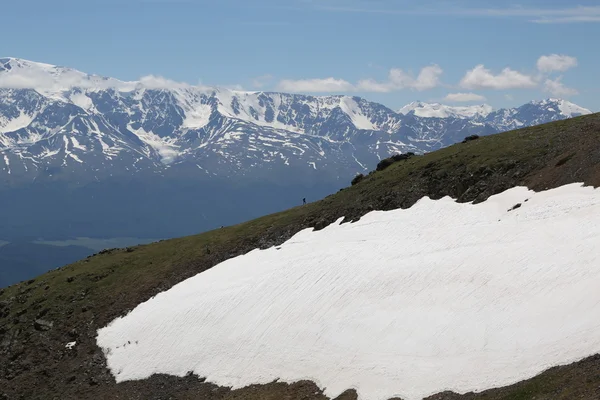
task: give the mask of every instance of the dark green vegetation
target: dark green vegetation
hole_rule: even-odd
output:
[[[375,172],[376,171],[382,171],[394,163],[400,161],[407,160],[414,156],[416,154],[412,152],[407,152],[409,153],[400,154],[396,154],[388,158],[383,159],[377,164]]]
[[[352,179],[351,184],[352,186],[359,183],[360,182],[365,178],[364,174],[360,173],[359,173]]]
[[[466,142],[479,139],[479,135],[470,135],[466,137],[465,138],[462,143],[466,143]]]
[[[142,246],[105,252],[0,291],[0,398],[31,399],[157,399],[161,398],[214,399],[326,399],[313,383],[303,382],[291,385],[276,382],[233,391],[206,383],[194,376],[181,378],[158,376],[142,381],[116,384],[106,367],[103,354],[95,344],[96,330],[159,292],[224,260],[258,247],[266,247],[281,243],[300,230],[309,227],[322,228],[343,216],[348,221],[356,220],[369,211],[409,207],[424,195],[436,199],[449,195],[461,201],[482,201],[492,195],[518,185],[524,185],[538,191],[574,182],[600,186],[600,113],[545,125],[482,138],[425,155],[392,163],[384,171],[372,173],[356,184],[320,201],[237,225],[193,236]],[[443,393],[432,399],[475,399],[505,400],[512,399],[600,399],[600,357],[596,356],[569,366],[554,368],[533,379],[506,388],[491,390],[481,394],[454,395]],[[78,341],[74,349],[65,349],[65,343]],[[350,390],[341,397],[348,400],[356,397]]]

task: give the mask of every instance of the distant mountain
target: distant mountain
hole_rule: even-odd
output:
[[[187,234],[238,222],[299,204],[304,197],[311,201],[336,191],[347,184],[356,173],[370,171],[381,158],[400,152],[427,152],[453,144],[472,134],[484,135],[589,113],[590,111],[563,100],[552,99],[529,103],[518,108],[493,111],[490,106],[452,107],[437,104],[413,103],[396,112],[380,104],[349,96],[310,96],[296,94],[234,91],[229,89],[191,86],[153,77],[130,82],[88,74],[73,69],[12,58],[1,58],[0,63],[0,221],[0,240],[33,235],[55,240],[81,236],[100,237],[169,237]]]
[[[216,88],[194,87],[170,82],[157,78],[146,78],[138,82],[127,82],[83,73],[72,69],[11,58],[0,59],[0,177],[8,181],[54,178],[80,182],[91,182],[111,176],[133,176],[139,174],[214,176],[233,178],[243,176],[247,179],[279,179],[283,176],[317,175],[327,179],[347,179],[356,172],[368,170],[379,159],[395,152],[425,152],[452,144],[471,134],[488,134],[590,113],[590,111],[563,100],[553,99],[530,103],[518,108],[493,111],[490,106],[452,107],[439,104],[412,103],[395,112],[385,106],[356,97],[340,96],[319,97],[281,93],[243,92]]]

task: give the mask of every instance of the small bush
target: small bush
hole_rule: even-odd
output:
[[[393,160],[397,162],[398,161],[406,160],[410,158],[415,155],[413,152],[408,152],[406,153],[400,154],[396,154],[391,157]]]
[[[357,184],[363,180],[365,176],[361,173],[359,173],[352,179],[351,184],[352,186]]]
[[[385,169],[391,165],[395,162],[393,158],[389,157],[391,158],[382,159],[377,165],[376,169],[377,171],[381,171]]]
[[[376,171],[381,171],[385,169],[395,162],[396,162],[409,159],[415,155],[416,154],[412,152],[408,152],[406,153],[393,155],[390,157],[382,160],[377,164]]]
[[[479,139],[479,135],[472,135],[465,137],[465,138],[462,143],[466,143],[466,142],[475,140]]]

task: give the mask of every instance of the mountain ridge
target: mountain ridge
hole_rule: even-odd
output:
[[[129,82],[85,73],[73,69],[12,58],[1,58],[0,63],[0,178],[13,182],[41,179],[63,179],[89,182],[115,175],[134,176],[139,173],[167,175],[166,169],[177,169],[173,173],[263,180],[278,169],[290,169],[292,177],[302,174],[325,176],[330,180],[346,179],[392,153],[427,152],[455,143],[472,134],[484,135],[576,116],[590,111],[563,100],[552,99],[529,103],[517,108],[492,111],[490,106],[457,107],[420,103],[421,108],[437,109],[446,118],[431,118],[414,107],[412,112],[398,113],[383,105],[362,98],[341,95],[319,96],[258,91],[248,92],[183,84],[152,76]]]

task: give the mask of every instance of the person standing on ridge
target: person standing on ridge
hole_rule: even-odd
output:
[[[306,198],[303,198],[303,203],[305,206],[306,202]]]

